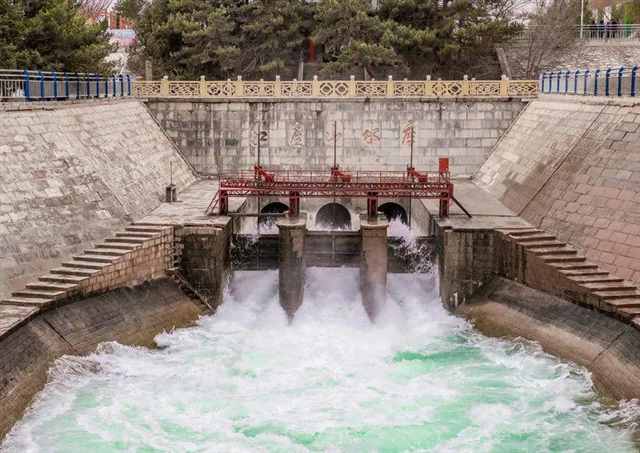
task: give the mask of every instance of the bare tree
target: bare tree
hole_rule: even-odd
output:
[[[86,17],[94,22],[99,20],[102,17],[107,14],[110,9],[112,5],[114,0],[80,0],[79,4],[81,13]]]
[[[557,49],[567,47],[573,44],[576,38],[576,29],[575,25],[577,5],[575,0],[537,0],[535,11],[527,15],[528,23],[525,35],[525,39],[527,51],[526,56],[526,76],[530,78],[537,75],[546,57]]]

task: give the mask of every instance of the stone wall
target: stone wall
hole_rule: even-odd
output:
[[[556,235],[560,240],[568,242],[586,254],[588,259],[620,277],[640,283],[640,104],[630,99],[615,100],[553,96],[545,96],[531,103],[496,147],[493,153],[477,174],[478,184],[500,199],[506,206],[532,223]]]
[[[519,99],[446,100],[422,99],[299,100],[291,101],[279,99],[209,100],[149,99],[147,104],[162,126],[198,171],[206,174],[251,169],[257,160],[258,128],[263,136],[261,143],[261,163],[270,168],[307,169],[328,170],[333,162],[334,122],[337,126],[337,162],[345,168],[366,169],[405,170],[410,157],[409,126],[413,123],[416,133],[414,163],[417,168],[437,170],[437,157],[449,156],[453,175],[471,175],[482,165],[499,136],[507,129],[525,104]]]
[[[0,295],[16,289],[70,255],[89,248],[90,244],[105,237],[115,229],[143,216],[159,205],[165,186],[170,180],[170,165],[173,169],[173,180],[180,189],[195,181],[194,175],[141,102],[132,100],[117,101],[87,101],[81,104],[58,103],[47,105],[4,104],[0,112],[0,161],[4,170],[0,174]]]
[[[502,72],[512,79],[536,78],[541,71],[563,68],[600,68],[625,66],[630,67],[640,62],[640,41],[635,40],[625,41],[612,41],[577,41],[566,47],[551,50],[543,57],[540,67],[536,69],[534,74],[527,74],[527,62],[529,58],[529,51],[526,43],[518,43],[501,47],[497,51],[500,56],[504,50],[504,59],[500,59]]]

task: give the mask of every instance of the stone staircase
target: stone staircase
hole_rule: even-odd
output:
[[[559,240],[553,235],[539,229],[521,227],[500,229],[496,230],[510,246],[512,261],[505,267],[519,269],[515,279],[520,280],[532,287],[556,294],[577,303],[603,311],[640,328],[640,292],[636,285],[612,274],[591,262],[572,246]]]
[[[37,281],[27,284],[24,289],[13,292],[10,297],[0,299],[0,336],[9,329],[14,328],[39,311],[49,308],[62,300],[81,295],[83,291],[90,290],[94,288],[87,285],[92,280],[99,282],[104,271],[124,262],[129,254],[142,247],[147,241],[159,239],[168,227],[159,226],[132,224],[120,232],[78,255],[74,256],[68,261],[64,262],[58,267],[50,270],[48,274],[39,277]]]

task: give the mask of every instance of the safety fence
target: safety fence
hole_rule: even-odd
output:
[[[0,70],[0,101],[13,100],[40,101],[117,97],[131,96],[134,82],[134,78],[129,75],[119,75],[103,76],[96,74],[34,71]]]
[[[640,41],[640,24],[615,24],[607,23],[605,24],[586,24],[582,26],[577,25],[573,27],[575,39],[586,41]],[[539,26],[531,25],[523,27],[519,33],[511,39],[514,41],[528,41],[531,39],[541,40],[541,37],[549,33],[557,33],[556,29],[545,26]]]
[[[428,77],[424,80],[393,80],[392,76],[385,80],[360,81],[352,77],[348,80],[320,80],[316,77],[309,81],[283,81],[277,76],[275,80],[244,81],[239,76],[237,80],[209,81],[203,77],[196,81],[171,81],[166,77],[158,81],[140,81],[128,75],[101,76],[96,74],[31,71],[0,70],[0,100],[12,100],[41,101],[134,96],[140,98],[163,97],[230,98],[364,98],[387,97],[398,98],[415,97],[438,98],[479,97],[535,97],[538,93],[538,80],[510,80],[504,76],[499,80],[478,80],[466,78],[459,80],[433,80]]]
[[[634,97],[638,95],[638,65],[630,68],[623,66],[617,68],[595,69],[563,69],[544,72],[539,76],[540,93],[585,95],[586,96],[630,96]]]
[[[278,77],[272,81],[244,81],[239,76],[237,80],[209,81],[202,78],[197,81],[170,81],[166,77],[159,81],[135,81],[133,85],[133,96],[146,98],[155,97],[238,98],[256,97],[265,98],[353,98],[362,97],[366,98],[385,97],[399,98],[412,97],[443,98],[452,97],[535,97],[538,93],[538,82],[534,80],[510,80],[503,76],[502,80],[476,80],[466,78],[454,81],[448,80],[394,80],[390,77],[386,80],[359,81],[352,77],[348,80],[324,81],[315,77],[310,81],[283,81]]]

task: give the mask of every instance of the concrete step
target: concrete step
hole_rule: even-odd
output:
[[[568,277],[578,277],[582,276],[597,277],[601,277],[608,276],[609,272],[599,269],[596,265],[595,269],[590,267],[585,269],[580,268],[570,269],[562,268],[558,271],[562,274]]]
[[[553,240],[548,240],[546,241],[532,242],[528,242],[520,244],[523,248],[530,249],[547,248],[545,249],[556,248],[561,248],[566,246],[565,243]]]
[[[567,256],[576,255],[577,251],[568,247],[558,248],[539,248],[531,249],[531,252],[544,258],[544,257],[548,256],[550,257],[554,255],[556,256],[558,255],[562,256],[565,255]]]
[[[78,261],[74,261],[70,262],[65,262],[61,264],[64,268],[65,267],[80,269],[87,269],[100,270],[111,264],[109,263],[94,262]]]
[[[594,294],[601,298],[605,300],[616,299],[636,299],[637,304],[640,304],[640,293],[635,289],[633,290],[610,290],[594,291]]]
[[[496,228],[496,232],[497,231],[507,234],[506,233],[522,231],[536,229],[530,226],[514,226],[512,227],[506,227]]]
[[[617,312],[626,318],[632,318],[640,315],[640,303],[638,306],[628,307],[621,307],[617,308]]]
[[[52,290],[36,289],[26,289],[21,291],[12,292],[12,296],[24,299],[28,299],[32,298],[39,299],[45,299],[56,300],[65,296],[67,291],[56,289]]]
[[[136,232],[127,231],[123,232],[118,232],[114,235],[117,237],[133,237],[146,239],[150,239],[155,238],[161,236],[157,233],[152,233]]]
[[[521,244],[522,243],[532,242],[547,241],[553,241],[557,238],[553,235],[546,234],[542,233],[544,234],[538,234],[530,236],[512,238],[515,239],[517,243]]]
[[[591,290],[596,291],[610,291],[637,290],[636,286],[620,281],[622,282],[595,282],[581,283],[581,287],[582,286]]]
[[[155,234],[165,231],[166,227],[159,226],[143,225],[135,225],[135,224],[125,228],[126,231],[145,233],[157,233]]]
[[[130,251],[140,247],[140,243],[136,242],[129,243],[127,242],[109,242],[111,243],[96,244],[95,247],[97,249],[117,249],[125,251]]]
[[[122,237],[107,238],[104,243],[119,243],[134,244],[139,245],[145,242],[149,238],[143,238],[127,236],[120,236]]]
[[[544,262],[549,264],[556,263],[581,263],[586,261],[586,257],[582,256],[576,256],[575,253],[569,253],[565,255],[567,256],[561,255],[543,255],[539,256],[544,260]]]
[[[51,275],[46,275],[39,277],[39,280],[43,282],[60,283],[74,284],[78,284],[87,279],[87,276],[66,275],[58,274],[60,275],[49,274]]]
[[[528,229],[524,229],[515,231],[509,233],[509,236],[516,237],[535,235],[537,234],[544,233],[542,230],[534,228],[526,228]]]
[[[605,275],[581,275],[569,276],[568,278],[573,281],[579,283],[619,283],[624,281],[623,278]]]
[[[27,284],[26,288],[30,290],[66,291],[76,288],[78,284],[72,283],[49,282],[45,282],[39,281],[41,282],[35,282]]]
[[[598,266],[594,264],[584,263],[548,263],[553,267],[561,271],[564,270],[569,270],[573,271],[580,270],[598,270]]]
[[[0,300],[0,305],[30,306],[35,307],[44,307],[56,301],[52,299],[24,298],[18,297],[11,297]]]
[[[115,256],[99,255],[92,255],[86,254],[84,255],[73,256],[72,259],[76,261],[96,263],[112,263],[119,258]]]
[[[628,308],[640,307],[640,299],[636,298],[620,298],[618,299],[608,299],[604,301],[604,303],[615,309]]]
[[[130,252],[128,249],[120,248],[103,248],[98,248],[86,250],[83,252],[88,255],[100,255],[111,256],[116,257],[125,255]]]
[[[95,269],[74,267],[69,267],[65,266],[65,267],[56,268],[49,271],[52,274],[65,275],[73,276],[77,276],[86,278],[91,276],[99,272],[99,269]]]

